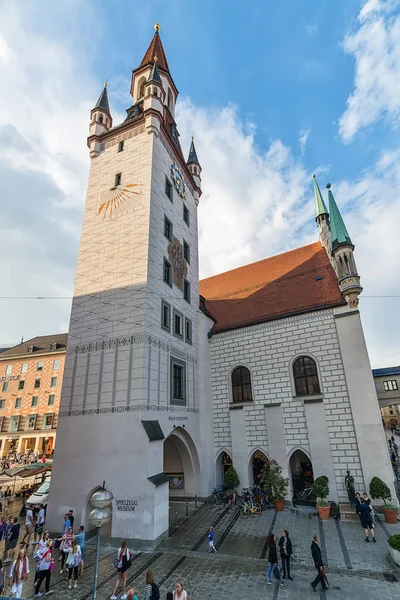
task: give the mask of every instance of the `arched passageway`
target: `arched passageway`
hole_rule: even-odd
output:
[[[303,450],[298,449],[291,455],[289,463],[290,467],[293,498],[293,504],[315,505],[315,500],[311,492],[311,487],[314,481],[313,469],[311,460]]]
[[[199,474],[200,468],[197,450],[191,437],[186,430],[180,427],[176,427],[164,441],[164,471],[169,477],[169,494],[170,498],[193,498],[196,494],[196,481]]]
[[[233,465],[232,457],[226,452],[222,451],[218,456],[216,460],[216,486],[224,486],[224,480],[225,474],[229,467]]]
[[[250,481],[252,481],[254,486],[258,485],[260,484],[261,474],[262,470],[266,463],[268,459],[266,455],[260,450],[256,450],[252,455],[250,462],[251,474]]]

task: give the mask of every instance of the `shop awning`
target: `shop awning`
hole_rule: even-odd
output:
[[[10,469],[5,470],[0,473],[0,475],[6,475],[10,477],[23,477],[21,478],[33,477],[42,473],[52,470],[52,465],[26,465],[22,467],[17,467]]]

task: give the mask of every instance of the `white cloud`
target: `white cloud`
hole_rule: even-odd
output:
[[[306,31],[309,36],[313,36],[317,34],[319,32],[319,28],[317,24],[307,24],[306,27]]]
[[[306,145],[310,134],[310,130],[302,130],[301,132],[300,130],[299,143],[301,156],[305,155]]]
[[[368,0],[363,6],[359,15],[359,21],[357,29],[347,35],[344,41],[344,50],[355,58],[355,68],[354,89],[347,101],[347,108],[340,118],[339,127],[340,134],[344,142],[350,142],[359,129],[369,125],[382,118],[386,118],[396,124],[400,118],[400,15],[397,10],[398,3],[391,0]]]

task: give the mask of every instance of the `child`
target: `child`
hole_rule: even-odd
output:
[[[210,527],[208,536],[209,546],[208,552],[212,552],[217,553],[217,551],[214,545],[214,531],[213,527]]]

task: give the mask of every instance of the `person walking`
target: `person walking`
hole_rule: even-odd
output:
[[[187,600],[187,593],[184,589],[183,581],[179,579],[176,583],[175,589],[173,593],[173,600]]]
[[[42,504],[39,505],[39,510],[37,516],[34,533],[34,540],[33,545],[37,545],[37,537],[42,535],[45,521],[45,512],[44,508]]]
[[[294,580],[291,576],[290,566],[292,554],[292,543],[290,539],[288,530],[283,530],[283,534],[279,541],[279,545],[282,565],[283,573],[282,579],[286,579],[286,575],[289,580]]]
[[[157,585],[154,581],[154,576],[152,571],[148,570],[145,575],[146,582],[145,595],[145,600],[159,600],[160,596],[159,589]]]
[[[358,513],[360,517],[361,525],[363,527],[365,534],[365,541],[369,543],[369,530],[371,533],[373,543],[376,543],[375,535],[374,530],[373,513],[371,504],[366,503],[363,498],[359,507]]]
[[[115,562],[116,567],[118,572],[118,577],[112,594],[109,600],[117,600],[116,592],[117,592],[119,585],[121,585],[121,600],[126,600],[127,596],[126,591],[126,582],[128,573],[128,569],[131,565],[131,558],[132,554],[128,548],[126,539],[122,539],[121,546],[118,551],[117,558]]]
[[[4,539],[6,545],[7,539],[7,524],[6,519],[5,517],[1,517],[0,528],[0,542]]]
[[[11,527],[8,539],[6,543],[5,558],[5,563],[11,562],[14,557],[16,547],[20,531],[20,526],[18,522],[18,518],[16,516],[13,520],[13,524]]]
[[[74,536],[72,528],[70,527],[66,534],[62,537],[61,542],[60,548],[61,554],[61,567],[60,574],[62,574],[64,569],[65,562],[71,545],[71,543],[74,538]]]
[[[45,595],[47,596],[54,593],[50,588],[50,584],[51,574],[54,564],[51,553],[53,544],[53,540],[48,540],[46,543],[46,549],[41,558],[38,564],[37,568],[38,572],[38,576],[36,581],[35,592],[34,597],[39,597],[43,595],[40,591],[41,584],[45,579]]]
[[[267,584],[272,586],[271,576],[276,567],[279,570],[278,564],[276,542],[276,537],[274,534],[270,534],[267,539],[268,549],[268,558],[269,566],[267,578]],[[286,586],[287,584],[285,581],[284,583],[279,573],[279,581],[282,586]]]
[[[208,541],[209,545],[208,552],[210,553],[212,552],[217,553],[217,551],[214,545],[214,528],[212,527],[209,528],[208,537]]]
[[[71,589],[72,587],[72,575],[74,579],[74,588],[77,588],[77,584],[79,571],[79,567],[82,561],[81,552],[80,547],[75,539],[73,539],[70,546],[67,551],[68,555],[66,563],[69,570],[68,583],[68,588]]]
[[[29,546],[33,528],[34,521],[33,518],[33,512],[31,508],[32,507],[28,507],[26,512],[25,519],[25,534],[21,542],[21,546],[22,545],[24,544],[26,539],[27,539],[26,545]]]
[[[319,544],[319,540],[318,535],[314,534],[311,546],[311,551],[317,573],[316,577],[310,584],[314,592],[316,591],[316,588],[319,583],[321,584],[323,590],[327,590],[327,586],[325,581],[324,566],[322,557],[322,553]]]
[[[29,568],[29,562],[26,553],[26,549],[21,549],[18,554],[17,559],[12,563],[9,574],[9,584],[11,587],[11,594],[17,598],[22,598],[22,593],[23,585],[27,578],[30,571]]]

